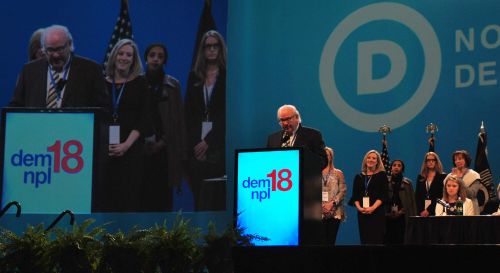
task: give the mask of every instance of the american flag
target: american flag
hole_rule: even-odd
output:
[[[390,175],[391,171],[389,154],[388,153],[387,142],[385,134],[383,137],[382,143],[382,147],[381,158],[387,174]]]
[[[131,22],[128,10],[128,0],[121,0],[121,4],[120,13],[118,17],[109,43],[107,48],[103,63],[103,67],[106,67],[108,60],[110,54],[115,44],[120,40],[126,38],[133,39],[132,28]]]
[[[433,133],[429,138],[428,143],[429,141],[429,152],[435,152],[435,138]]]

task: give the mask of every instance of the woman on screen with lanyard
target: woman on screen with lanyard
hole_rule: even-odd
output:
[[[415,199],[417,210],[417,215],[424,217],[435,215],[436,200],[442,197],[443,193],[443,181],[446,175],[443,172],[443,167],[439,156],[434,152],[427,152],[424,157],[419,175],[417,176],[416,183]]]
[[[141,211],[141,180],[143,173],[144,149],[144,136],[147,132],[150,116],[148,109],[148,96],[146,80],[141,74],[143,73],[137,46],[131,39],[122,39],[116,43],[111,52],[106,69],[106,82],[107,88],[112,98],[112,123],[110,127],[110,141],[108,155],[109,155],[105,193],[106,203],[105,211],[123,212],[132,211]]]

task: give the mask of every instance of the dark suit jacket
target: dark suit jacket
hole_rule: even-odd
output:
[[[326,153],[324,149],[325,145],[321,132],[315,129],[300,125],[296,133],[297,135],[293,147],[303,147],[308,149],[315,154],[316,154],[323,160],[322,168],[326,167],[327,161],[327,157]],[[269,135],[267,142],[267,148],[277,148],[281,147],[283,131],[281,130]]]
[[[73,55],[68,76],[61,107],[108,107],[111,100],[105,85],[101,67],[95,62],[85,58]],[[39,60],[25,64],[18,78],[15,90],[9,106],[14,107],[46,107],[47,85],[48,61],[44,58]]]

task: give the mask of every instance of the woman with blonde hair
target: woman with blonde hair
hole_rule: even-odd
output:
[[[336,238],[341,221],[345,221],[345,213],[343,203],[346,191],[346,185],[344,175],[342,171],[334,167],[334,153],[333,149],[329,147],[324,147],[328,158],[328,163],[322,172],[322,220],[325,234],[324,239],[324,243],[327,244],[335,245]]]
[[[435,215],[436,200],[442,197],[443,191],[443,182],[446,175],[443,172],[443,167],[439,156],[434,152],[427,152],[424,157],[419,175],[417,176],[416,183],[415,199],[417,210],[417,215],[424,217]]]
[[[148,95],[146,79],[142,76],[143,71],[138,49],[136,43],[129,39],[122,39],[116,43],[112,50],[105,70],[106,74],[106,86],[112,98],[112,117],[110,133],[114,127],[116,133],[115,138],[110,137],[108,156],[108,178],[105,192],[109,201],[104,210],[117,212],[142,211],[142,199],[147,198],[139,193],[143,192],[142,183],[144,155],[144,136],[147,135],[149,129],[150,115],[148,107]]]
[[[388,178],[380,154],[375,150],[370,150],[364,156],[361,168],[361,172],[354,177],[352,196],[348,204],[355,206],[358,212],[358,221],[359,233],[361,244],[383,244],[385,232],[385,216],[384,201],[388,199],[387,195],[388,191]]]
[[[440,202],[436,204],[435,213],[437,216],[452,215],[458,215],[457,210],[457,204],[460,200],[463,204],[462,208],[464,216],[471,216],[475,215],[474,210],[473,203],[471,199],[467,198],[466,187],[461,178],[453,174],[447,176],[444,182],[444,190],[442,198],[443,203],[447,205],[443,206]]]

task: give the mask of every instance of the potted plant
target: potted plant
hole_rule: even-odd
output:
[[[59,228],[54,230],[55,238],[50,244],[48,255],[51,265],[56,272],[67,273],[89,273],[96,272],[99,259],[98,259],[102,244],[98,237],[104,233],[104,227],[95,227],[88,231],[89,226],[96,221],[93,219],[87,219],[80,225],[75,224],[70,232]]]
[[[8,230],[2,230],[0,238],[3,254],[0,261],[0,268],[2,273],[15,273],[19,272],[28,273],[49,273],[49,264],[47,260],[47,251],[49,244],[49,239],[41,223],[35,227],[29,225],[21,237]]]
[[[202,254],[200,248],[198,247],[197,240],[200,236],[200,230],[196,228],[192,228],[189,224],[189,220],[184,219],[178,214],[170,230],[167,227],[165,222],[161,225],[156,224],[150,231],[148,238],[149,244],[151,246],[150,253],[153,263],[159,268],[162,273],[193,272],[197,272],[201,271],[201,260]]]
[[[245,234],[245,229],[238,224],[234,225],[228,225],[220,235],[217,233],[215,224],[213,222],[209,222],[208,227],[208,231],[204,238],[205,242],[204,253],[204,262],[209,272],[226,273],[234,272],[233,271],[232,248],[236,246],[252,246],[254,240],[258,240],[265,241],[269,240],[268,238],[252,234]]]
[[[104,234],[102,238],[103,247],[102,245],[101,260],[98,267],[98,273],[129,273],[150,272],[145,270],[147,259],[147,251],[148,247],[146,243],[146,237],[150,231],[148,230],[133,228],[129,233],[125,234],[124,232],[120,231],[114,234]]]

